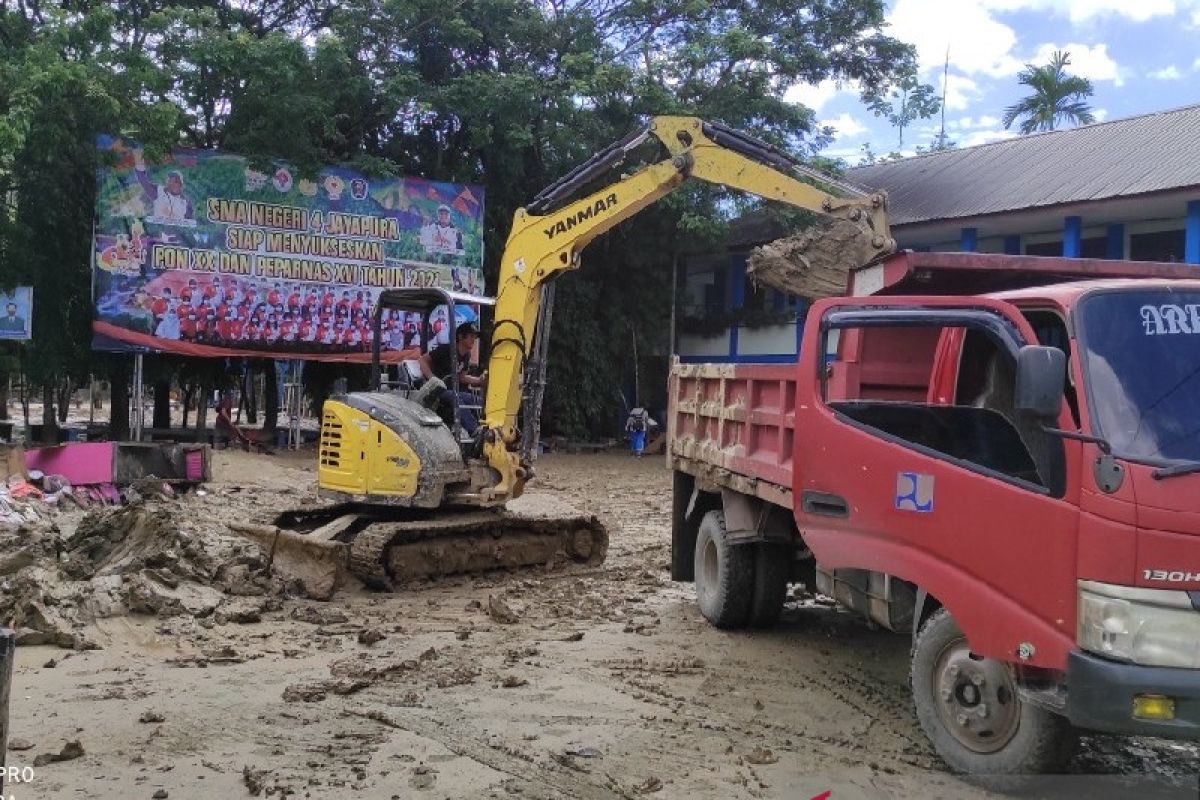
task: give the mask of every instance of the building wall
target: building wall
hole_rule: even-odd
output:
[[[1080,228],[1081,257],[1184,262],[1187,217],[1170,217],[1159,219],[1124,218],[1106,225],[1083,224]],[[1018,246],[1015,253],[1026,255],[1064,255],[1064,243],[1067,238],[1065,216],[1047,213],[1042,223],[1016,234],[992,235],[981,225],[976,227],[974,252],[991,253],[1005,253],[1014,236]],[[893,231],[901,248],[937,252],[962,252],[963,238],[954,239],[898,229]],[[1109,238],[1115,228],[1116,249],[1110,249]],[[1003,225],[1006,220],[996,219],[992,224]]]
[[[803,309],[803,302],[771,289],[756,286],[745,275],[746,250],[695,258],[686,263],[677,283],[677,317],[709,320],[757,311],[772,316],[793,317]],[[682,325],[677,336],[677,353],[683,361],[776,363],[794,360],[798,351],[798,325],[791,320],[782,324],[733,324],[718,334],[686,332],[686,324]]]

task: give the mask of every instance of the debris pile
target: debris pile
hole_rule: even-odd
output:
[[[799,233],[770,242],[754,249],[747,262],[747,275],[756,282],[789,294],[813,300],[845,294],[850,272],[887,253],[872,248],[872,238],[884,241],[882,237],[871,237],[861,222],[839,219],[826,226],[815,226]]]
[[[271,576],[259,546],[242,538],[219,533],[191,534],[176,522],[189,514],[182,501],[154,503],[146,486],[127,490],[135,504],[112,508],[106,507],[37,519],[7,531],[0,530],[0,621],[16,629],[18,644],[52,644],[77,650],[96,647],[85,633],[87,624],[97,619],[130,614],[151,615],[164,618],[182,615],[220,622],[253,622],[261,610],[245,600],[282,594],[294,588]]]

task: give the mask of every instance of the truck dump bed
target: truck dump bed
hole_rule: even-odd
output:
[[[796,365],[761,365],[689,364],[675,363],[670,376],[669,458],[673,468],[694,475],[716,486],[733,489],[792,509],[792,458],[795,429]]]

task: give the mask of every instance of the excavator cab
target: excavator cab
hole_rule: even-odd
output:
[[[471,307],[476,314],[480,308],[494,306],[494,298],[446,290],[438,287],[409,287],[382,291],[373,315],[372,391],[393,391],[437,413],[452,430],[456,439],[465,444],[472,440],[461,424],[460,407],[467,393],[459,383],[458,352],[451,347],[451,374],[424,380],[413,352],[414,348],[424,355],[440,343],[444,333],[447,341],[453,342],[459,307]],[[440,308],[446,312],[445,328],[435,331],[435,316]],[[482,394],[469,409],[477,418],[482,416]],[[414,336],[408,327],[414,323],[417,329]]]

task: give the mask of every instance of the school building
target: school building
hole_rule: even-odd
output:
[[[901,249],[959,251],[1200,263],[1200,115],[1199,105],[850,169],[847,175],[855,184],[888,191],[892,232]],[[719,253],[690,258],[678,277],[677,351],[684,361],[751,362],[786,362],[795,359],[805,303],[772,290],[754,287],[745,274],[746,258],[753,247],[786,233],[764,216],[754,215],[739,220]]]

